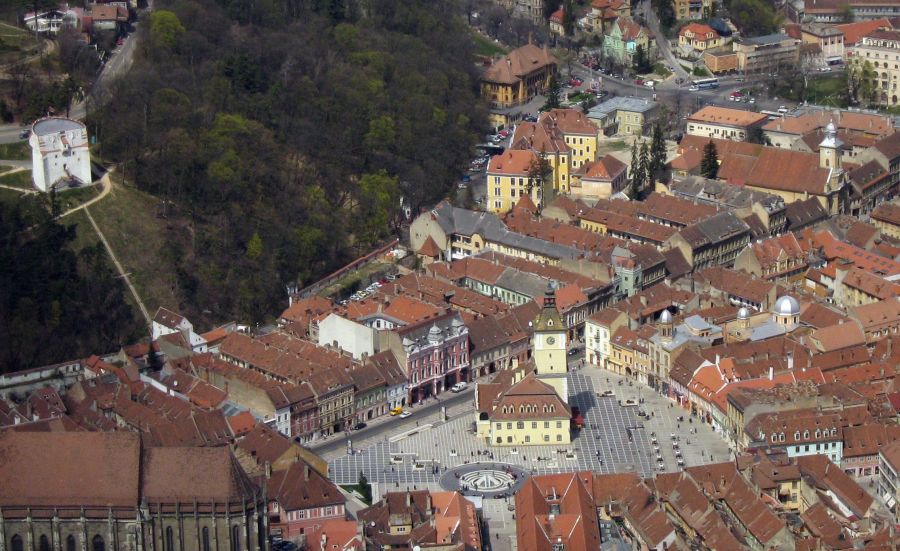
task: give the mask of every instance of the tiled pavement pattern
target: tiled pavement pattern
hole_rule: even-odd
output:
[[[568,447],[546,446],[523,447],[518,449],[489,447],[470,433],[474,416],[471,409],[452,417],[448,422],[419,427],[417,433],[393,442],[386,439],[398,437],[395,433],[351,455],[343,455],[330,462],[331,478],[338,484],[355,484],[363,471],[370,481],[377,482],[380,491],[427,487],[437,489],[439,476],[433,469],[470,463],[480,460],[511,463],[537,474],[587,470],[605,473],[635,470],[645,476],[658,471],[661,464],[666,471],[678,470],[671,434],[679,438],[679,448],[687,466],[711,462],[710,451],[717,462],[728,458],[726,444],[706,426],[689,422],[685,411],[671,405],[671,401],[636,383],[632,387],[622,378],[594,368],[586,368],[570,373],[570,404],[579,406],[586,420],[586,426]],[[629,398],[645,400],[640,406],[622,407],[618,402]],[[617,395],[610,397],[597,397],[608,388]],[[637,416],[640,409],[653,416],[646,419]],[[654,449],[651,433],[655,433],[659,450]],[[632,429],[632,442],[628,437],[626,429]],[[676,417],[685,415],[685,420],[679,423]],[[690,430],[698,427],[698,434],[692,434]],[[662,458],[662,463],[657,463],[657,452]]]

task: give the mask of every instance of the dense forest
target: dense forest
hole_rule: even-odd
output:
[[[401,198],[415,211],[445,195],[467,162],[478,131],[485,127],[486,111],[478,99],[472,41],[456,0],[155,0],[154,11],[139,24],[140,41],[133,68],[115,87],[111,101],[89,117],[89,131],[99,139],[99,151],[105,160],[122,163],[127,180],[160,199],[165,215],[183,221],[173,225],[164,256],[173,263],[181,305],[168,305],[189,314],[194,322],[230,320],[262,321],[286,305],[286,284],[305,285],[395,233]]]
[[[44,199],[30,194],[12,203],[0,202],[0,372],[22,369],[115,350],[145,335],[126,300],[124,284],[111,269],[102,245],[98,244],[72,251],[76,228],[57,223],[50,215],[55,209],[43,205]]]

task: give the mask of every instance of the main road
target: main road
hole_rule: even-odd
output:
[[[451,393],[442,393],[439,399],[429,399],[425,404],[404,408],[412,413],[411,417],[403,418],[387,415],[368,422],[367,426],[359,430],[350,431],[349,437],[343,434],[333,435],[323,440],[317,440],[304,445],[324,458],[329,460],[346,452],[349,440],[354,448],[363,448],[394,435],[413,430],[417,427],[443,422],[441,407],[446,407],[448,416],[453,417],[467,410],[471,411],[475,384],[471,383],[466,390],[457,394]]]

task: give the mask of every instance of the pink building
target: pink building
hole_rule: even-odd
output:
[[[458,312],[453,312],[401,328],[397,332],[401,345],[397,355],[406,373],[408,381],[408,403],[412,404],[437,395],[459,382],[471,380],[468,329]]]
[[[320,529],[323,523],[330,520],[345,520],[345,498],[334,484],[305,463],[298,461],[285,470],[272,472],[266,481],[267,488],[270,534],[279,535],[286,540],[297,540]]]

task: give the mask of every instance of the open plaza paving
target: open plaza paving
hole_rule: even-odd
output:
[[[672,401],[648,388],[597,368],[587,367],[569,372],[570,405],[578,407],[585,419],[585,426],[574,436],[572,444],[564,446],[493,447],[473,434],[474,409],[471,405],[450,411],[446,422],[432,416],[431,422],[405,423],[395,432],[385,431],[377,441],[367,440],[362,448],[354,448],[330,460],[330,476],[337,484],[356,484],[361,472],[373,483],[376,493],[410,489],[459,489],[481,496],[471,484],[449,487],[447,473],[453,474],[458,468],[466,472],[476,472],[475,463],[489,471],[502,471],[506,465],[527,474],[546,474],[587,470],[600,473],[638,472],[642,476],[680,470],[679,458],[685,467],[729,459],[730,455],[727,445],[710,427],[690,418],[686,411],[674,405]],[[500,497],[505,492],[492,492],[484,497]],[[622,405],[630,399],[637,405]]]

